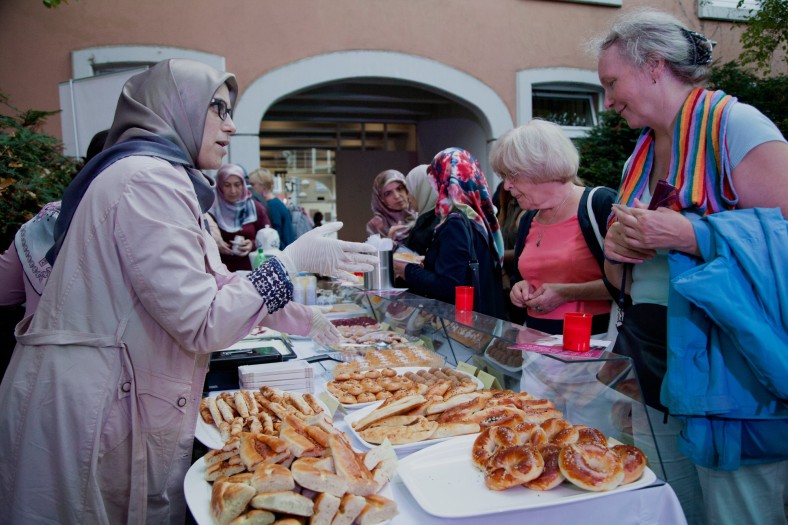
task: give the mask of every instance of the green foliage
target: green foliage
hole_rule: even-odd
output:
[[[584,137],[576,140],[576,144],[580,153],[580,165],[578,175],[590,186],[606,186],[617,190],[619,186],[623,165],[633,150],[640,130],[629,128],[625,120],[611,109],[600,114],[599,123]]]
[[[42,0],[43,3],[45,7],[50,8],[54,8],[58,7],[61,3],[67,3],[67,0]]]
[[[57,113],[53,112],[31,110],[20,112],[10,105],[6,96],[0,93],[0,104],[16,112],[16,116],[0,115],[0,244],[0,250],[5,250],[19,227],[35,215],[48,202],[59,200],[76,171],[76,162],[62,154],[62,144],[55,138],[37,130],[47,117]]]
[[[772,57],[776,54],[782,54],[783,62],[788,66],[788,0],[759,0],[760,9],[755,12],[751,11],[751,16],[746,23],[747,27],[741,37],[741,42],[744,49],[739,58],[744,63],[752,63],[757,65],[758,69],[767,74],[771,72]],[[744,0],[740,0],[738,7],[741,8]]]
[[[710,88],[723,90],[727,93],[737,97],[739,101],[749,104],[757,108],[776,124],[784,136],[788,136],[788,76],[784,75],[763,78],[744,68],[736,62],[729,62],[720,67],[714,66],[709,83]]]

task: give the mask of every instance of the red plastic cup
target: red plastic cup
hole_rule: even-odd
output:
[[[563,340],[563,348],[570,351],[585,352],[590,349],[590,343],[592,324],[592,314],[577,312],[566,312],[564,315]]]
[[[474,315],[473,311],[465,310],[455,310],[455,321],[464,325],[473,326],[473,319]]]
[[[455,289],[455,305],[457,310],[465,310],[469,311],[473,310],[474,296],[474,288],[471,286],[457,286]]]

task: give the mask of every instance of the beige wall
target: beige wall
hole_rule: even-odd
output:
[[[0,5],[0,88],[18,108],[58,109],[58,83],[71,78],[71,51],[97,46],[128,45],[155,45],[197,50],[226,57],[226,68],[237,75],[242,92],[251,82],[274,69],[308,57],[343,50],[389,50],[436,60],[484,82],[502,99],[516,120],[515,73],[523,69],[549,67],[595,68],[593,60],[582,52],[581,45],[587,38],[605,30],[611,19],[623,9],[546,0],[243,0],[221,3],[203,0],[73,0],[54,10],[44,8],[40,0],[1,0]],[[739,54],[738,34],[728,23],[696,19],[696,0],[654,0],[646,4],[668,10],[719,42],[714,55],[726,62]],[[60,119],[52,118],[44,130],[60,136]],[[646,5],[643,1],[625,1],[625,9]]]

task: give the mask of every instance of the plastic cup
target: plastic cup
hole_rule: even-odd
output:
[[[474,288],[471,286],[457,286],[455,289],[455,305],[457,310],[469,311],[473,310],[474,296]]]
[[[566,312],[564,315],[563,340],[563,348],[567,350],[579,352],[587,352],[590,348],[590,343],[592,324],[592,314],[577,312]]]
[[[455,321],[459,323],[464,325],[473,326],[473,321],[474,315],[473,311],[465,310],[455,310]]]

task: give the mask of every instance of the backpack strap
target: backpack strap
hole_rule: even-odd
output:
[[[471,275],[471,284],[474,289],[474,310],[477,310],[478,303],[480,299],[480,293],[481,289],[480,285],[479,264],[474,245],[473,227],[470,220],[462,213],[455,213],[463,220],[468,232],[469,240],[470,259],[468,265]],[[456,214],[454,213],[449,215],[452,216]]]

